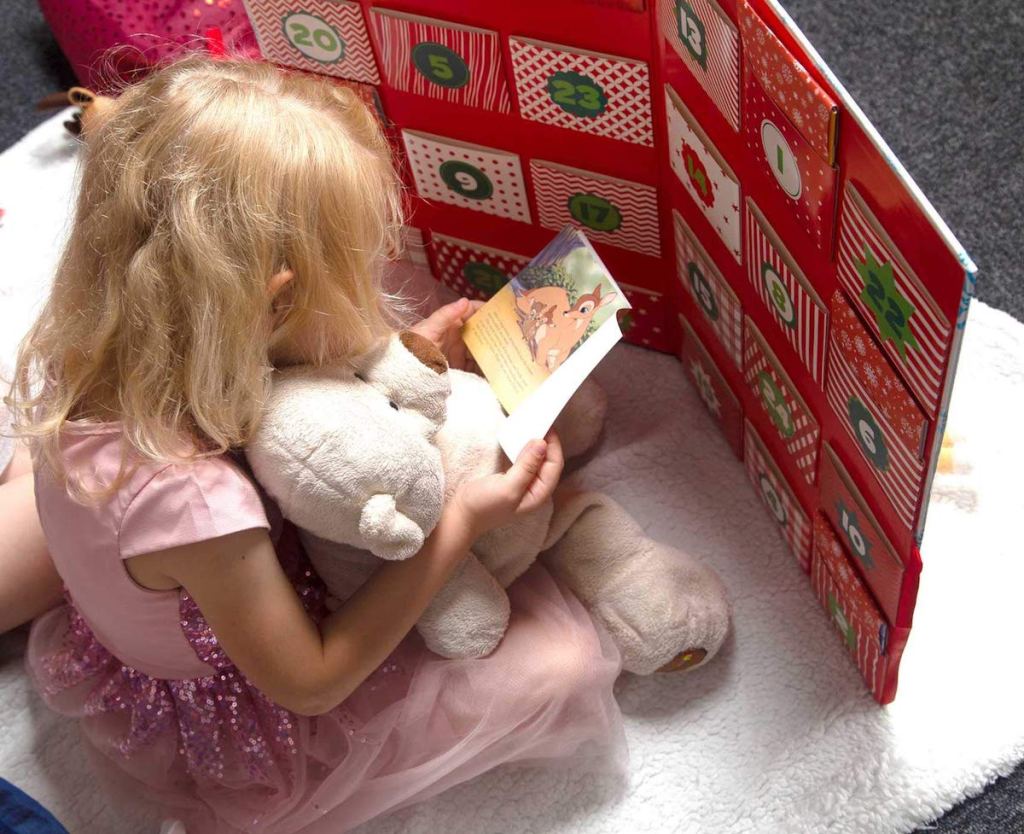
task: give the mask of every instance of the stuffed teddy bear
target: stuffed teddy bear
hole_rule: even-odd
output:
[[[406,330],[350,362],[324,367],[297,366],[278,371],[264,418],[246,453],[254,475],[299,531],[311,561],[335,598],[343,602],[367,579],[381,559],[406,559],[418,551],[438,520],[445,502],[465,480],[504,470],[505,461],[495,436],[505,415],[487,382],[477,375],[450,368],[434,344]],[[569,587],[619,646],[624,670],[642,674],[695,667],[713,657],[728,630],[729,609],[722,584],[714,572],[678,550],[650,540],[624,510],[604,494],[559,490],[552,501],[477,540],[468,556],[430,604],[416,626],[429,649],[445,657],[471,658],[486,656],[500,643],[511,613],[505,589],[540,556],[546,567]],[[606,406],[603,391],[590,381],[576,393],[556,423],[567,456],[585,452],[599,437]]]

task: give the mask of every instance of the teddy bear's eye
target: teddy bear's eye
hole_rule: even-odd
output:
[[[389,399],[389,406],[396,411],[399,410],[399,406],[393,401]]]

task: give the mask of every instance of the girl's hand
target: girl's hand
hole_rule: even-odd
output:
[[[556,432],[550,431],[545,440],[535,440],[527,444],[511,467],[505,472],[481,477],[462,485],[456,492],[452,500],[452,508],[469,528],[473,539],[493,529],[506,525],[518,515],[534,510],[550,497],[558,483],[564,463],[561,444]]]
[[[414,332],[426,338],[438,346],[446,358],[450,367],[460,370],[470,370],[471,359],[461,336],[461,329],[466,320],[470,317],[483,305],[483,301],[471,301],[465,297],[438,309],[428,317],[410,328]]]

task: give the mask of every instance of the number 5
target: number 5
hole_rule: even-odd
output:
[[[454,74],[446,56],[437,54],[433,54],[428,57],[428,62],[434,75],[441,80],[449,80],[453,78]]]

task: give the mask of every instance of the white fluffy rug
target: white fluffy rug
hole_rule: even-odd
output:
[[[871,833],[907,831],[932,819],[1024,758],[1024,677],[1019,659],[1019,595],[1024,587],[1024,561],[1019,558],[1024,496],[1015,467],[1024,461],[1017,432],[1024,409],[1024,325],[979,303],[971,313],[950,426],[969,440],[974,472],[945,484],[931,506],[916,624],[905,655],[899,695],[890,708],[877,708],[799,569],[673,358],[626,346],[617,347],[596,374],[611,394],[607,434],[597,454],[572,477],[617,497],[655,537],[689,549],[721,571],[735,603],[735,631],[717,661],[690,676],[622,677],[616,685],[633,757],[629,784],[604,783],[570,773],[550,775],[513,767],[501,768],[428,802],[366,825],[365,832],[471,831],[475,834],[546,832]],[[6,210],[0,234],[0,360],[9,359],[46,287],[70,210],[75,151],[57,116],[0,157],[0,206]],[[31,693],[21,667],[22,634],[0,640],[0,772],[49,806],[73,832],[156,832],[151,818],[118,814],[93,788],[74,726],[49,714]],[[962,500],[972,487],[977,500]]]

